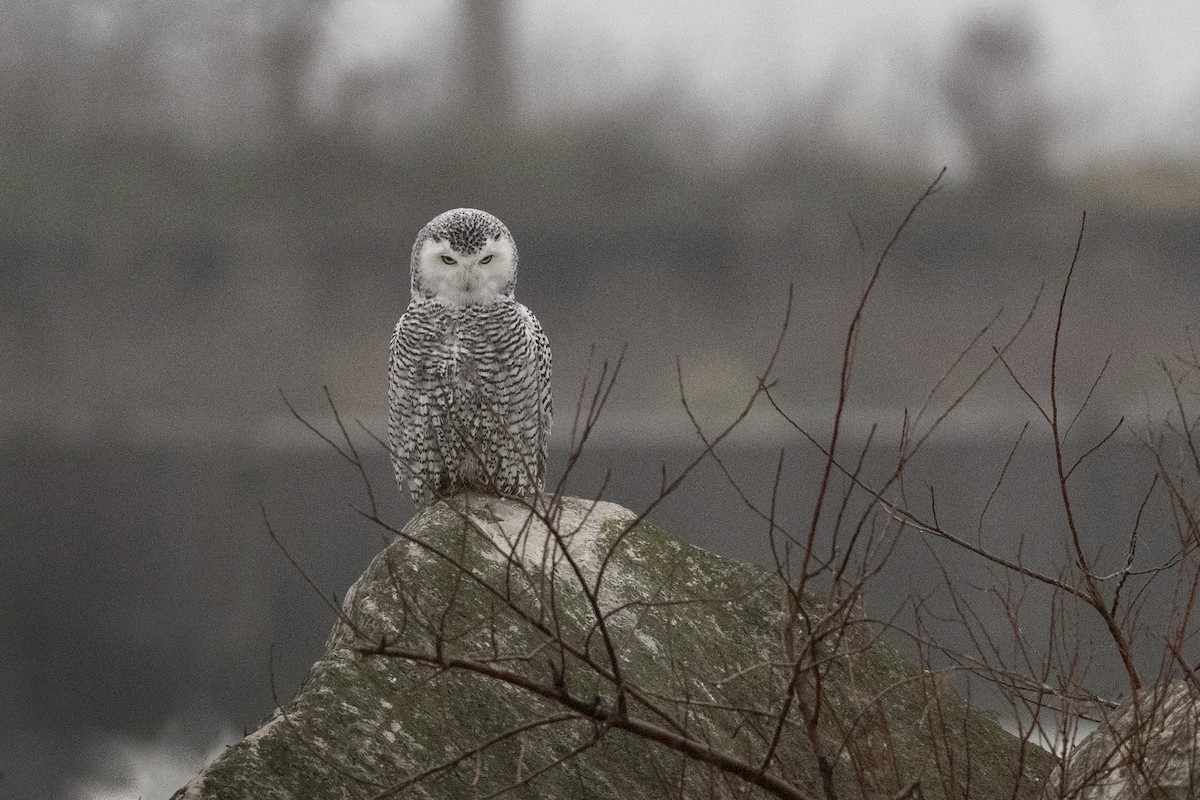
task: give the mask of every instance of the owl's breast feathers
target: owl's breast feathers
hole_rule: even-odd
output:
[[[390,432],[399,475],[403,467],[411,473],[410,487],[417,502],[467,487],[511,495],[528,496],[542,487],[552,410],[550,391],[551,358],[548,343],[538,321],[524,306],[509,298],[491,304],[456,307],[433,303],[412,304],[399,321],[392,343]]]

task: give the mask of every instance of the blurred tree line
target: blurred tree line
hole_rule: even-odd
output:
[[[5,327],[0,366],[17,377],[4,401],[12,417],[45,415],[45,397],[84,397],[114,425],[124,408],[204,408],[239,414],[247,385],[264,397],[277,386],[309,388],[332,380],[359,409],[375,402],[380,340],[407,299],[407,253],[414,230],[443,208],[472,204],[492,210],[516,229],[524,261],[535,265],[518,290],[550,326],[563,353],[581,353],[619,320],[620,340],[669,331],[664,346],[687,341],[700,324],[713,331],[720,361],[737,362],[748,321],[766,313],[790,276],[818,286],[839,278],[849,230],[843,213],[854,210],[858,236],[884,230],[924,175],[920,165],[881,161],[822,128],[819,108],[797,108],[795,120],[734,153],[722,151],[711,134],[721,123],[670,85],[632,97],[619,109],[568,106],[546,118],[522,113],[522,95],[555,76],[528,74],[516,52],[512,0],[448,1],[457,33],[431,65],[401,53],[385,64],[329,65],[333,0],[267,0],[163,5],[142,0],[87,4],[56,0],[4,0],[0,20],[0,187],[0,310],[16,323]],[[1025,220],[1035,219],[1065,190],[1047,159],[1052,115],[1037,84],[1037,35],[1019,20],[987,19],[963,32],[931,81],[971,153],[973,181],[960,183],[936,230],[916,237],[907,261],[916,285],[953,281],[969,260],[973,281],[1008,281],[1012,265],[980,270],[977,262],[1009,259],[988,223],[1000,203]],[[1037,227],[1014,246],[1036,249],[1045,240]]]

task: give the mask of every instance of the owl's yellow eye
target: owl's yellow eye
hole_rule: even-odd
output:
[[[456,263],[455,259],[449,256],[443,255],[440,257],[444,264],[450,265],[454,265]]]
[[[489,263],[492,259],[493,255],[489,254],[481,259],[479,263],[481,264],[485,264]]]

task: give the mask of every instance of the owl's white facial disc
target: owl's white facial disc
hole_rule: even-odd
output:
[[[501,237],[487,239],[481,248],[467,256],[455,250],[447,240],[428,239],[421,243],[416,259],[420,273],[421,286],[437,301],[448,305],[461,306],[490,303],[507,296],[506,290],[512,285],[516,264],[514,248],[511,238]]]

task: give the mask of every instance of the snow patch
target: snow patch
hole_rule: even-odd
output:
[[[495,548],[486,554],[496,563],[507,564],[512,559],[535,571],[553,565],[560,570],[569,570],[563,548],[587,578],[594,578],[601,565],[604,554],[597,542],[604,526],[611,522],[629,523],[636,517],[633,513],[618,504],[608,502],[568,500],[551,513],[555,517],[553,529],[538,515],[521,503],[482,495],[468,495],[465,509],[481,532],[488,536]]]
[[[662,651],[659,642],[640,629],[636,629],[633,634],[645,648],[656,656],[662,656]]]

